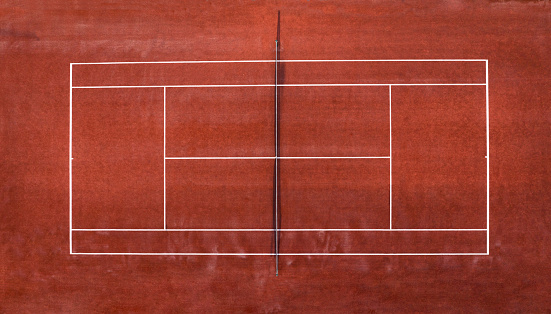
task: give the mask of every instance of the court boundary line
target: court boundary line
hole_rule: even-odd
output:
[[[73,244],[72,237],[73,233],[72,210],[73,201],[72,192],[72,158],[73,160],[72,154],[73,142],[72,144],[73,118],[73,107],[72,109],[73,101],[73,89],[72,80],[73,82],[72,76],[73,66],[71,63],[70,68],[70,91],[69,96],[70,100],[69,127],[69,232],[70,230],[69,239],[70,244],[69,248],[70,254],[73,254]]]
[[[483,256],[490,255],[487,253],[279,253],[278,256],[469,256],[476,255]],[[106,256],[111,255],[119,256],[123,255],[154,256],[175,256],[179,255],[184,256],[275,256],[275,253],[131,253],[133,252],[125,253],[107,253],[79,252],[75,252],[70,255],[102,255]]]
[[[490,208],[490,164],[489,166],[490,160],[490,149],[489,130],[490,132],[489,125],[489,80],[488,59],[485,63],[486,77],[485,91],[486,109],[486,166],[487,170],[486,174],[487,188],[487,209],[486,218],[487,240],[487,253],[489,256],[490,246]]]
[[[389,229],[392,229],[392,196],[393,198],[392,191],[392,85],[389,85],[389,213]]]
[[[167,229],[166,208],[166,159],[166,105],[166,88],[167,87],[163,88],[163,186],[163,211],[164,229]]]
[[[100,85],[78,86],[72,86],[72,89],[102,89],[125,88],[223,88],[256,87],[275,87],[275,84],[202,84],[198,85],[188,84],[184,84],[180,85]],[[333,87],[331,86],[339,87],[384,86],[485,86],[485,83],[339,83],[327,84],[321,83],[319,84],[278,84],[277,87]]]
[[[285,63],[310,62],[481,62],[488,61],[488,59],[298,59],[294,60],[279,60],[276,62]],[[272,60],[190,60],[188,61],[131,61],[109,62],[75,62],[70,65],[110,65],[125,64],[129,65],[134,64],[186,64],[219,63],[272,63],[276,61]]]
[[[76,228],[72,231],[79,232],[155,232],[165,231],[170,232],[200,232],[204,231],[215,232],[257,232],[274,231],[274,228],[257,228],[259,229],[252,228],[248,229],[232,228],[181,228],[151,229],[143,228],[145,229],[105,228],[80,228]],[[293,228],[278,228],[278,231],[293,232],[303,232],[310,231],[314,232],[335,231],[342,231],[346,232],[350,231],[367,232],[436,232],[482,232],[488,229],[469,229],[465,228],[445,229],[397,229],[375,228],[369,229],[361,228],[331,228],[321,229],[315,228],[311,229]]]

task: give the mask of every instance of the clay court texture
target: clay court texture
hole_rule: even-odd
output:
[[[489,230],[486,226],[489,215],[488,188],[488,107],[487,60],[277,60],[239,61],[183,61],[152,63],[79,63],[71,65],[71,155],[71,226],[75,242],[74,254],[301,255],[445,254],[488,254]],[[274,198],[278,199],[278,253],[275,249]],[[274,161],[280,159],[275,181]],[[275,88],[278,94],[276,111]]]
[[[544,312],[550,310],[551,250],[550,144],[551,8],[546,2],[466,2],[462,1],[396,2],[235,2],[81,3],[27,1],[0,5],[0,255],[0,312]]]

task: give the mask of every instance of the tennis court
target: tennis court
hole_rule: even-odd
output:
[[[71,157],[71,253],[78,254],[271,255],[488,255],[489,180],[487,60],[278,60],[276,85],[275,60],[192,61],[168,62],[71,64],[71,145],[75,145]]]

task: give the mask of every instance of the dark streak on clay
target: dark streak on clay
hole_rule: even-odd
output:
[[[0,29],[0,38],[6,38],[4,37],[10,38],[13,40],[28,40],[39,41],[40,39],[34,32],[22,31],[15,30],[11,29]]]

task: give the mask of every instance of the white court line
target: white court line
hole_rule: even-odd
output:
[[[475,255],[489,255],[486,253],[278,253],[279,256],[389,256],[387,255],[396,256],[452,256]],[[150,256],[174,256],[178,255],[189,256],[274,256],[276,253],[93,253],[81,252],[79,253],[71,253],[71,255],[127,255]]]
[[[170,160],[199,160],[203,159],[208,160],[213,160],[232,159],[274,159],[277,157],[273,156],[275,157],[165,157],[165,159]]]
[[[164,87],[163,90],[163,156],[164,154],[163,163],[163,178],[164,184],[163,191],[164,203],[163,201],[164,217],[164,228],[165,230],[167,225],[166,218],[166,87]]]
[[[72,89],[102,89],[125,88],[200,88],[220,88],[243,87],[275,87],[275,84],[233,84],[211,85],[205,84],[207,85],[109,85],[87,86],[73,86]],[[397,86],[485,86],[485,83],[414,83],[410,84],[406,83],[403,84],[399,83],[345,83],[337,83],[333,84],[278,84],[277,87],[329,87],[334,86],[338,87],[371,86],[390,86],[388,85]]]
[[[269,231],[273,232],[274,228],[268,229],[265,228],[261,229],[231,229],[196,228],[194,229],[73,229],[73,231],[86,232],[157,232],[162,231],[185,232],[262,232]],[[354,231],[363,232],[367,231],[382,232],[408,232],[412,231],[419,232],[454,232],[458,231],[465,232],[482,232],[487,230],[485,229],[344,229],[346,228],[338,229],[280,229],[278,231],[296,232],[303,231],[312,232],[335,231]]]
[[[69,136],[69,206],[70,210],[69,217],[69,225],[70,233],[69,237],[70,241],[70,253],[72,253],[72,230],[73,232],[72,223],[72,158],[73,160],[72,153],[72,127],[73,129],[72,122],[72,98],[73,94],[72,81],[72,73],[73,67],[71,63],[70,68],[70,95],[69,93],[70,99],[70,113]]]
[[[319,156],[302,156],[296,157],[291,156],[287,157],[277,157],[280,159],[388,159],[391,157],[387,156],[349,156],[351,157],[346,156],[342,156],[328,157],[323,156],[317,157]]]
[[[393,86],[389,85],[389,156],[390,154],[389,161],[389,170],[390,174],[389,179],[389,203],[390,219],[389,228],[392,229],[392,87]]]
[[[120,62],[83,62],[71,63],[71,65],[105,65],[128,64],[190,64],[213,63],[272,63],[276,61],[272,60],[191,60],[189,61],[146,61],[128,62],[124,61]],[[325,59],[312,60],[305,59],[301,60],[278,60],[278,62],[284,62],[288,63],[299,62],[480,62],[487,61],[487,59],[381,59],[377,60],[363,59],[335,59],[331,60]]]
[[[319,87],[342,86],[390,86],[388,85],[397,86],[484,86],[486,83],[337,83],[333,84],[327,83],[329,84],[282,84],[277,86],[290,87]]]
[[[181,88],[185,87],[190,88],[206,88],[210,87],[214,88],[219,87],[274,87],[274,84],[234,84],[218,85],[212,84],[214,85],[117,85],[95,86],[74,86],[71,88],[78,89],[90,89],[113,88],[171,88]]]
[[[353,156],[349,157],[345,156],[327,157],[321,156],[322,157],[316,156],[307,156],[293,157],[291,156],[287,157],[283,157],[279,156],[277,157],[272,157],[165,157],[165,159],[174,160],[199,160],[203,159],[210,160],[216,159],[220,160],[225,159],[280,159],[389,159],[389,156]]]
[[[489,188],[490,190],[490,185],[489,174],[490,170],[489,165],[490,154],[489,144],[490,146],[489,135],[489,85],[488,60],[486,60],[486,97],[485,95],[486,101],[486,149],[487,183],[487,215],[486,219],[487,239],[487,254],[489,254],[490,243],[489,224],[490,222],[489,217],[490,195]]]

